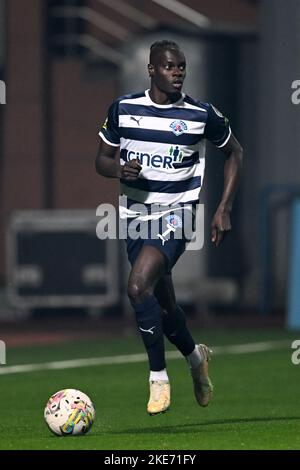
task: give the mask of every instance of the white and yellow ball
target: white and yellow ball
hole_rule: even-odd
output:
[[[50,430],[55,434],[59,436],[72,435],[82,435],[87,433],[92,427],[95,417],[95,408],[91,400],[87,395],[80,391],[75,389],[64,389],[51,396],[46,405],[44,412],[44,418]]]

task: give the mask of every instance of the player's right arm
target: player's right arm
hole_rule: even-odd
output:
[[[101,139],[97,156],[95,164],[97,173],[103,176],[111,178],[116,178],[128,180],[133,180],[137,179],[142,168],[137,159],[135,159],[125,163],[124,165],[120,165],[118,157],[118,151],[117,147],[111,146]]]
[[[139,160],[132,160],[121,165],[119,161],[118,149],[120,146],[119,119],[119,103],[115,102],[110,106],[107,118],[102,127],[99,133],[101,138],[98,153],[96,159],[96,171],[101,175],[106,177],[123,179],[128,180],[135,180],[139,175],[142,168],[138,161]]]

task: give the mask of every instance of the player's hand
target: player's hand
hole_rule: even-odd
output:
[[[142,167],[138,159],[134,159],[127,162],[121,167],[121,178],[130,181],[134,180],[138,178],[141,170],[142,170]]]
[[[213,218],[213,220],[211,226],[211,240],[215,247],[218,247],[221,242],[224,238],[224,237],[231,229],[230,215],[230,211],[226,209],[218,209]]]

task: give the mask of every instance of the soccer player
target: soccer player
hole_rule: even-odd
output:
[[[184,312],[176,301],[171,273],[172,268],[184,251],[189,238],[183,229],[187,222],[194,218],[194,211],[203,181],[205,158],[205,138],[223,150],[226,160],[224,166],[224,185],[222,197],[212,221],[211,230],[211,241],[217,247],[231,227],[230,214],[240,175],[242,160],[242,148],[232,133],[228,120],[213,105],[195,100],[181,92],[186,73],[186,59],[179,46],[171,41],[164,40],[154,43],[151,47],[148,71],[151,83],[150,89],[138,94],[124,96],[116,100],[109,108],[108,116],[99,133],[101,140],[96,162],[97,173],[107,177],[120,179],[122,195],[126,196],[126,202],[120,206],[120,218],[127,223],[127,228],[133,220],[139,228],[141,236],[137,237],[128,230],[127,251],[132,268],[129,276],[128,295],[136,315],[137,323],[148,355],[150,372],[150,396],[147,407],[148,413],[152,415],[166,411],[170,405],[170,385],[165,363],[164,335],[174,344],[186,359],[192,376],[196,401],[202,406],[207,406],[212,397],[213,388],[208,374],[209,348],[203,344],[196,344],[187,326]],[[148,227],[154,222],[159,224],[156,233]]]

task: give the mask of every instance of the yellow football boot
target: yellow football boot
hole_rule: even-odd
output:
[[[153,415],[167,411],[170,405],[170,383],[165,380],[158,380],[154,381],[150,381],[150,396],[149,401],[147,407],[147,412],[151,415]]]
[[[207,406],[212,398],[213,390],[213,386],[208,375],[208,362],[210,359],[210,351],[208,347],[202,343],[197,346],[199,352],[202,359],[201,363],[197,368],[190,368],[194,386],[194,393],[197,401],[199,405],[204,407]]]

